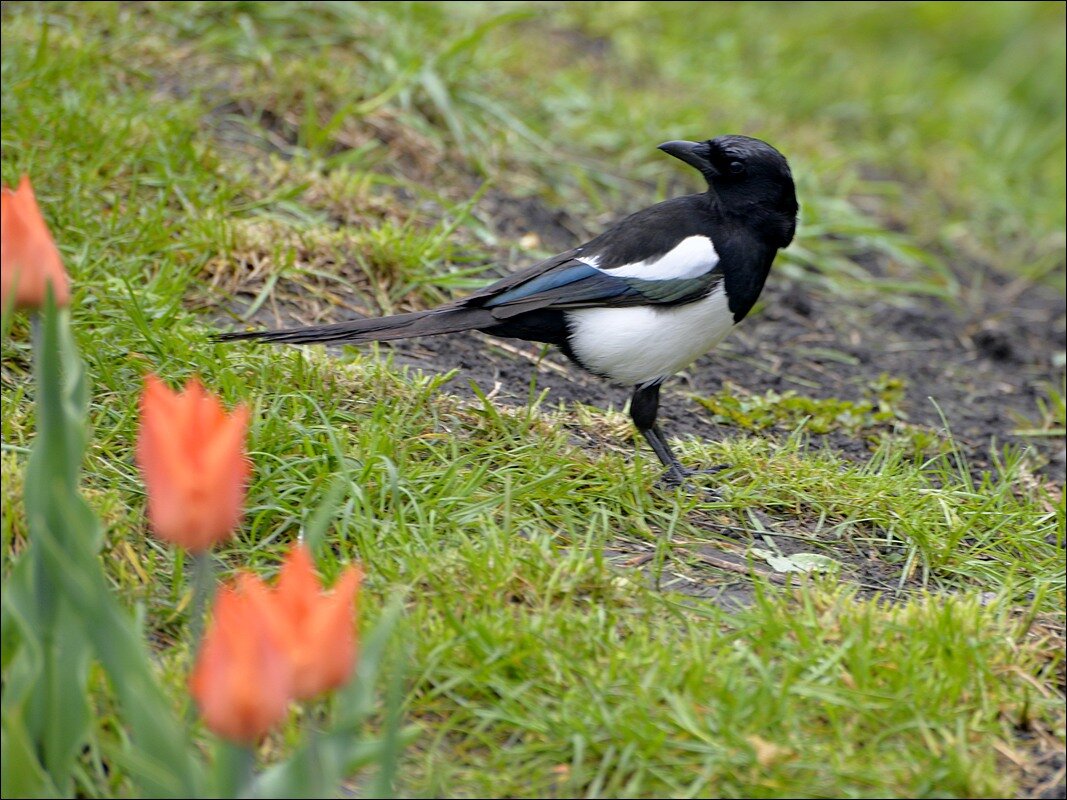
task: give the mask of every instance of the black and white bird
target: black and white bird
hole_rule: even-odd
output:
[[[793,240],[798,210],[794,184],[787,161],[777,150],[761,140],[739,135],[725,135],[703,142],[669,141],[658,148],[699,170],[708,183],[706,192],[673,198],[632,214],[589,242],[511,275],[471,295],[431,310],[291,329],[222,333],[218,340],[252,339],[278,343],[359,343],[477,330],[491,335],[553,344],[581,368],[607,379],[634,387],[630,408],[632,420],[666,468],[665,482],[679,485],[692,473],[676,458],[656,422],[661,382],[715,347],[752,308],[760,294],[776,254]]]

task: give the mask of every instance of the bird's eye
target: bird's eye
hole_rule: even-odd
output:
[[[728,166],[729,173],[737,175],[744,172],[746,168],[744,163],[740,161],[732,161]]]

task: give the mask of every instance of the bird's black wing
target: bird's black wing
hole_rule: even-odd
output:
[[[523,282],[498,292],[484,292],[461,301],[463,306],[491,309],[495,319],[505,319],[534,310],[549,308],[562,310],[595,307],[621,307],[643,305],[676,305],[691,302],[707,295],[723,279],[720,271],[712,270],[697,277],[660,280],[648,280],[632,277],[617,277],[581,261],[569,260],[548,271],[538,274]]]
[[[491,309],[494,317],[503,320],[531,311],[548,308],[561,310],[595,307],[621,307],[643,305],[669,306],[692,302],[705,296],[722,281],[722,272],[717,267],[717,259],[710,257],[703,270],[692,270],[684,277],[657,277],[665,272],[658,266],[680,242],[691,236],[707,236],[708,223],[694,206],[694,198],[689,197],[663,203],[632,216],[587,244],[553,257],[505,278],[457,302],[459,307]],[[650,266],[633,274],[624,267],[645,263]]]
[[[702,215],[698,195],[663,202],[634,215],[579,248],[562,253],[501,280],[472,295],[431,310],[393,316],[274,331],[242,331],[218,334],[218,341],[248,339],[293,343],[382,341],[478,329],[499,335],[565,345],[569,333],[562,313],[570,309],[651,305],[664,307],[692,302],[707,295],[724,279],[709,234],[706,215]],[[678,245],[693,236],[701,237],[712,257],[693,265],[688,260],[680,274],[674,259]]]

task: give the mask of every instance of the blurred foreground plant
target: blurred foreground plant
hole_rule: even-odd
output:
[[[136,794],[159,797],[234,796],[319,796],[335,793],[341,780],[366,763],[379,763],[378,794],[389,794],[397,755],[398,693],[393,692],[384,743],[364,741],[361,731],[374,706],[372,689],[388,635],[400,611],[394,603],[365,644],[357,672],[350,678],[355,660],[354,599],[359,572],[350,567],[331,596],[319,593],[308,552],[295,548],[274,591],[247,575],[239,588],[223,590],[191,684],[209,729],[240,744],[218,741],[210,769],[157,679],[143,630],[112,593],[98,554],[103,539],[100,523],[78,490],[80,468],[88,438],[88,382],[71,335],[66,274],[26,178],[16,192],[3,188],[3,331],[15,306],[34,309],[33,342],[38,431],[26,466],[24,500],[28,534],[4,580],[1,610],[3,680],[0,791],[4,797],[69,796],[90,793],[79,760],[90,741],[101,751],[113,780],[127,779]],[[188,545],[206,561],[210,544],[230,536],[240,519],[248,468],[242,447],[249,413],[241,408],[229,415],[198,383],[173,396],[158,380],[150,377],[142,407],[146,420],[137,451],[150,492],[149,517],[159,535]],[[340,695],[323,733],[313,732],[287,761],[257,771],[251,745],[285,717],[291,700],[340,685]],[[92,660],[101,664],[120,707],[119,718],[126,732],[114,737],[94,725],[87,681]],[[202,607],[193,606],[194,652]]]

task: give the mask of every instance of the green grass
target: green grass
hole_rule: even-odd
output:
[[[282,553],[324,503],[329,515],[324,571],[358,558],[368,571],[361,616],[370,628],[394,593],[406,599],[395,658],[407,675],[405,719],[416,731],[399,774],[401,792],[422,796],[999,796],[1021,792],[1047,777],[1036,764],[1039,742],[1063,743],[1064,498],[1061,488],[1035,480],[1027,452],[994,451],[996,467],[980,474],[952,439],[894,426],[891,383],[858,402],[725,394],[717,399],[736,428],[723,442],[681,442],[686,462],[732,463],[720,500],[658,492],[652,454],[629,447],[630,423],[618,413],[537,402],[519,410],[450,396],[445,378],[402,370],[373,348],[336,359],[308,351],[210,345],[204,333],[220,319],[291,313],[306,318],[423,306],[470,287],[490,262],[500,270],[536,255],[496,233],[488,193],[538,200],[580,231],[693,183],[656,156],[658,141],[743,130],[780,144],[795,167],[804,207],[801,234],[780,272],[840,297],[942,295],[965,307],[992,274],[1064,286],[1064,36],[1061,4],[446,4],[5,4],[2,73],[4,183],[28,171],[73,278],[75,331],[93,382],[92,436],[83,486],[106,527],[105,560],[117,592],[141,606],[176,706],[187,704],[189,565],[145,533],[143,488],[132,462],[139,380],[150,369],[174,384],[196,373],[229,402],[251,402],[254,473],[245,525],[221,556],[229,569],[275,570]],[[34,425],[27,320],[19,318],[3,348],[3,563],[5,575],[26,534],[18,496]],[[750,578],[700,560],[707,547],[747,564],[778,542],[838,561],[837,571],[805,579]],[[79,791],[87,797],[123,793],[121,766],[93,764],[115,735],[113,697],[96,681],[99,720]],[[854,462],[806,438],[822,428],[870,436],[870,457]],[[1063,387],[1053,379],[1026,427],[1043,433],[1063,428]],[[716,603],[654,586],[738,589],[740,603]],[[291,745],[290,730],[270,741],[269,753]]]

